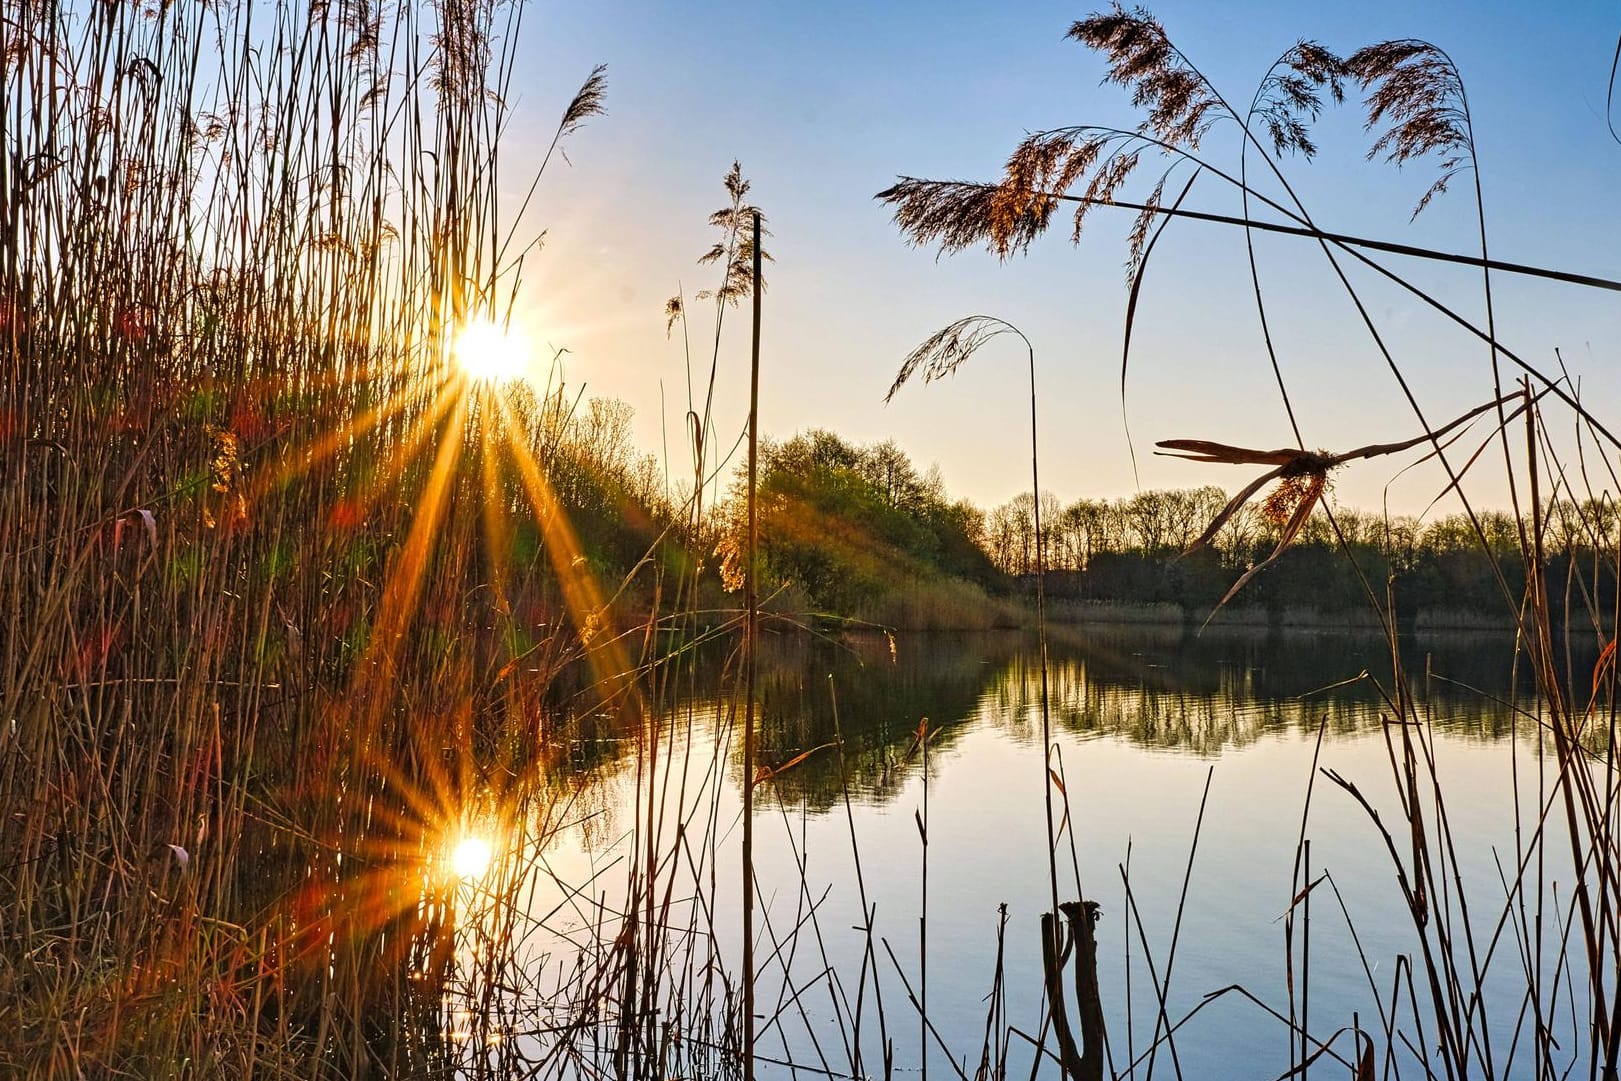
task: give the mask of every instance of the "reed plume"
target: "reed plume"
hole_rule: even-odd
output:
[[[1383,42],[1356,51],[1345,62],[1346,71],[1360,83],[1366,94],[1366,128],[1371,131],[1388,121],[1390,125],[1378,135],[1366,156],[1371,160],[1383,154],[1385,161],[1399,166],[1422,157],[1438,154],[1440,173],[1416,204],[1412,215],[1415,219],[1436,197],[1446,192],[1451,181],[1461,172],[1473,168],[1475,152],[1462,79],[1450,57],[1438,47],[1421,40],[1408,39]]]

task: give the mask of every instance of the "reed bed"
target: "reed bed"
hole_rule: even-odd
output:
[[[758,219],[739,166],[726,175],[712,290],[667,309],[688,347],[691,474],[661,507],[631,581],[602,576],[569,521],[582,418],[554,371],[535,392],[479,384],[454,363],[462,328],[508,317],[538,225],[497,197],[520,4],[441,0],[427,5],[5,5],[1,46],[8,153],[0,163],[0,478],[0,1031],[0,1070],[23,1077],[752,1077],[756,1070],[886,1080],[911,1065],[989,1081],[1026,1069],[1082,1079],[1180,1071],[1171,979],[1198,853],[1201,805],[1168,938],[1149,934],[1124,860],[1125,987],[1100,979],[1096,874],[1077,855],[1085,808],[1050,737],[1048,664],[1005,696],[1002,712],[1042,730],[1048,899],[1039,922],[986,912],[985,940],[996,945],[982,1030],[946,1031],[929,1009],[944,947],[930,918],[928,785],[945,726],[920,718],[864,759],[827,684],[832,739],[754,725],[747,687],[759,635],[729,655],[719,691],[706,685],[700,652],[734,650],[743,615],[715,609],[702,565],[720,533],[714,509],[730,465],[710,407],[728,311],[761,290]],[[1621,877],[1616,840],[1614,612],[1556,628],[1549,597],[1576,613],[1595,578],[1619,571],[1614,538],[1595,538],[1593,564],[1509,596],[1538,693],[1509,707],[1553,765],[1512,794],[1525,829],[1494,888],[1464,887],[1423,681],[1403,669],[1389,599],[1367,584],[1393,659],[1377,686],[1396,804],[1380,804],[1361,777],[1309,777],[1283,932],[1285,988],[1217,988],[1193,1013],[1245,1000],[1273,1017],[1301,1074],[1334,1061],[1357,1076],[1613,1076],[1621,1056]],[[1341,261],[1406,279],[1315,224],[1277,164],[1285,150],[1310,156],[1309,121],[1349,84],[1368,90],[1381,154],[1450,154],[1429,202],[1474,152],[1461,79],[1433,46],[1391,42],[1343,59],[1307,42],[1284,54],[1246,114],[1233,112],[1148,15],[1114,10],[1074,26],[1150,116],[1139,131],[1077,128],[1031,136],[996,185],[907,181],[885,194],[910,240],[1011,253],[1031,243],[1063,200],[1108,204],[1146,153],[1231,184]],[[1374,992],[1378,1017],[1324,1018],[1311,1008],[1310,928],[1339,887],[1309,856],[1310,808],[1333,791],[1368,811],[1370,839],[1399,877],[1414,944]],[[1483,341],[1493,379],[1483,408],[1511,475],[1525,566],[1545,567],[1546,506],[1616,486],[1606,467],[1556,454],[1555,425],[1611,456],[1617,441],[1563,380],[1548,377],[1498,340],[1483,229],[1484,322],[1423,298]],[[857,824],[853,780],[891,787],[918,773],[916,928],[882,923]],[[811,762],[836,764],[856,923],[835,925],[791,780]],[[1235,502],[1274,480],[1283,547],[1328,500],[1328,470],[1375,452],[1262,451],[1180,440],[1179,446],[1275,467]],[[1275,197],[1196,155],[1211,118],[1225,109],[1243,130],[1242,153],[1287,193]],[[605,77],[594,69],[562,112],[552,149],[604,109]],[[1475,465],[1413,401],[1416,446],[1445,461],[1456,483]],[[1160,179],[1132,236],[1133,298],[1168,207]],[[895,601],[917,622],[982,600],[967,592]],[[1598,670],[1574,673],[1565,650],[1578,634],[1602,637]],[[762,830],[758,860],[790,867],[786,892],[739,846],[744,822]],[[1041,946],[1040,972],[1008,967],[1018,941]],[[490,869],[461,867],[468,837],[490,843]],[[1125,1003],[1126,1032],[1105,1031],[1110,1004]],[[1506,969],[1517,1001],[1504,1011],[1494,989]],[[1407,385],[1369,316],[1372,347]],[[714,305],[696,338],[689,325],[695,301]]]
[[[462,1058],[447,1003],[461,987],[483,1013],[493,983],[468,977],[456,954],[470,950],[486,976],[516,939],[509,917],[457,929],[449,855],[460,833],[485,816],[506,824],[505,847],[519,849],[553,826],[550,804],[529,781],[547,746],[541,698],[564,652],[565,584],[507,560],[524,461],[545,456],[566,426],[566,410],[546,396],[505,406],[471,388],[448,362],[454,334],[471,318],[501,319],[527,251],[495,196],[517,5],[448,2],[430,5],[5,5],[3,34],[7,152],[0,168],[0,346],[4,351],[0,593],[6,613],[0,735],[0,1021],[4,1070],[20,1076],[405,1076],[444,1072]],[[560,139],[602,109],[599,70],[563,112]]]

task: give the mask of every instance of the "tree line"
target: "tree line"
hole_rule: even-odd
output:
[[[1526,573],[1521,544],[1538,525],[1548,572],[1570,605],[1608,614],[1615,609],[1614,553],[1620,534],[1616,504],[1607,497],[1583,500],[1553,499],[1531,521],[1500,511],[1450,514],[1428,521],[1413,515],[1386,516],[1342,505],[1313,515],[1275,563],[1246,587],[1233,603],[1278,612],[1290,608],[1332,613],[1368,610],[1370,594],[1383,602],[1389,589],[1399,615],[1507,617],[1523,593]],[[1067,504],[1043,492],[1041,510],[1050,591],[1059,596],[1126,603],[1168,603],[1210,609],[1244,570],[1266,559],[1278,546],[1285,521],[1254,502],[1238,507],[1200,551],[1188,552],[1227,504],[1228,494],[1218,487],[1151,490],[1112,500],[1082,498]],[[1034,500],[1027,492],[991,510],[984,517],[983,545],[995,566],[1015,581],[1029,578],[1036,571]]]
[[[1017,619],[1006,611],[1028,597],[1037,564],[1034,501],[1027,492],[987,511],[948,493],[937,468],[921,470],[894,440],[861,446],[825,429],[762,443],[758,485],[761,586],[782,608],[893,623],[916,619],[931,625],[985,626]],[[1339,506],[1313,515],[1276,562],[1246,586],[1231,606],[1274,617],[1308,610],[1326,616],[1368,613],[1370,598],[1394,597],[1399,616],[1504,622],[1523,593],[1526,574],[1520,542],[1533,523],[1498,511],[1424,519]],[[1257,500],[1236,510],[1200,550],[1189,552],[1229,500],[1223,488],[1148,490],[1115,499],[1040,497],[1049,595],[1064,601],[1179,606],[1190,620],[1208,615],[1238,577],[1276,549],[1284,523]],[[559,498],[599,574],[629,574],[654,554],[657,567],[698,566],[716,607],[741,588],[746,535],[746,488],[742,475],[690,525],[691,481],[672,485],[654,458],[631,451],[629,407],[620,402],[594,400],[553,414],[547,460]],[[1615,608],[1615,571],[1605,557],[1621,540],[1621,519],[1613,500],[1549,500],[1537,517],[1556,602],[1605,613]]]

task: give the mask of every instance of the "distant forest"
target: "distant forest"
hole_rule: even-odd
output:
[[[1028,492],[988,511],[949,495],[936,468],[922,472],[893,440],[862,447],[822,429],[762,443],[759,484],[761,588],[769,609],[788,614],[863,620],[892,627],[967,629],[1026,623],[1036,564],[1033,502]],[[1427,520],[1379,515],[1344,506],[1316,513],[1278,560],[1250,582],[1216,618],[1258,624],[1371,622],[1369,592],[1394,599],[1399,619],[1435,626],[1509,626],[1526,577],[1518,526],[1506,512],[1480,513],[1477,527],[1463,513]],[[1206,619],[1243,571],[1273,553],[1282,526],[1258,500],[1239,509],[1204,549],[1187,552],[1227,503],[1227,492],[1211,487],[1148,491],[1113,500],[1042,496],[1048,591],[1057,618]],[[694,483],[664,476],[655,459],[629,451],[629,408],[618,402],[592,401],[555,432],[547,457],[557,493],[600,577],[629,576],[639,568],[702,562],[715,607],[736,606],[747,517],[741,477],[706,511],[701,536],[683,535],[679,508]],[[1609,624],[1616,605],[1615,568],[1594,554],[1617,540],[1618,516],[1613,503],[1555,501],[1542,508],[1543,541],[1552,600],[1576,617]],[[634,584],[624,595],[633,598],[646,590]]]

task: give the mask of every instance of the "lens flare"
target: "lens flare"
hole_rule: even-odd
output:
[[[470,381],[486,383],[505,383],[524,377],[528,371],[530,360],[527,343],[515,327],[504,327],[485,319],[470,322],[456,337],[453,348],[455,362]]]
[[[492,847],[486,839],[470,837],[462,840],[453,851],[451,857],[451,868],[456,877],[463,879],[479,879],[488,869],[492,859]]]

